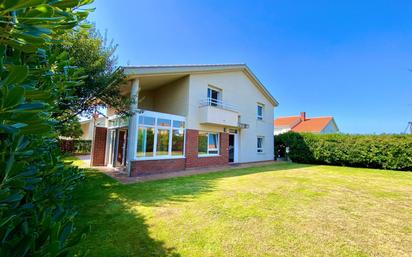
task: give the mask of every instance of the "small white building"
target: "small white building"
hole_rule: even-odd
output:
[[[82,131],[82,134],[81,139],[84,140],[92,140],[94,136],[94,130],[95,126],[99,126],[107,124],[106,123],[106,118],[104,117],[99,117],[96,119],[93,118],[81,121],[80,122],[81,127]]]
[[[137,101],[129,107],[136,113],[127,120],[123,120],[115,115],[115,110],[109,108],[107,112],[108,118],[106,124],[95,127],[92,155],[92,165],[97,166],[126,167],[130,176],[151,173],[182,170],[188,168],[273,160],[274,156],[273,126],[274,108],[279,104],[245,64],[232,64],[230,65],[195,65],[123,67],[128,81],[121,87],[123,92]]]

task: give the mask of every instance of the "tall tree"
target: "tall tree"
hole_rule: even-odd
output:
[[[87,17],[89,10],[84,9],[84,5],[89,4],[92,0],[0,0],[0,239],[0,256],[67,256],[73,242],[70,236],[73,232],[75,212],[68,203],[71,192],[81,176],[78,170],[65,166],[61,160],[57,145],[55,126],[56,122],[51,115],[57,108],[60,96],[66,93],[68,98],[71,91],[80,86],[82,77],[77,69],[68,65],[71,61],[66,52],[56,53],[52,51],[52,46],[56,46],[63,35],[77,26]]]
[[[59,121],[58,128],[61,134],[65,136],[76,133],[77,124],[78,122],[77,115],[81,114],[88,116],[106,106],[109,105],[114,107],[120,111],[126,113],[129,99],[121,95],[119,86],[124,78],[122,70],[116,68],[117,59],[115,53],[117,46],[113,41],[107,41],[107,35],[103,36],[98,32],[93,24],[85,23],[86,27],[80,27],[76,30],[69,31],[61,37],[63,44],[57,44],[53,51],[57,54],[66,52],[70,60],[70,67],[76,67],[79,74],[83,76],[83,83],[79,86],[75,86],[69,91],[62,92],[59,98],[57,108],[52,115]]]

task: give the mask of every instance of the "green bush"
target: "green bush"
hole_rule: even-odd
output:
[[[76,184],[83,176],[76,167],[65,166],[61,159],[55,127],[55,122],[50,115],[59,107],[55,104],[61,94],[70,94],[71,89],[81,84],[76,75],[76,68],[70,68],[70,58],[63,54],[55,55],[51,50],[52,45],[61,43],[59,36],[75,27],[87,17],[88,11],[82,7],[92,1],[86,0],[62,1],[58,0],[11,0],[1,1],[0,12],[0,139],[0,256],[68,256],[76,238],[73,220],[76,213],[70,203],[70,198]]]
[[[285,145],[290,148],[289,157],[293,162],[316,164],[325,164],[345,166],[362,167],[399,170],[412,170],[412,135],[358,135],[336,134],[321,135],[317,134],[288,132],[275,137],[276,146]]]
[[[79,139],[72,140],[68,140],[62,139],[60,140],[59,141],[60,149],[62,153],[79,154],[89,154],[91,153],[92,141],[90,140],[77,140]]]
[[[75,140],[74,143],[74,153],[77,154],[89,154],[91,151],[91,147],[92,141],[90,140]]]

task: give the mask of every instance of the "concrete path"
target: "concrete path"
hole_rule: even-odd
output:
[[[122,168],[95,167],[91,167],[115,179],[124,184],[134,183],[147,181],[158,180],[176,177],[190,176],[191,175],[208,173],[239,168],[255,167],[284,162],[282,161],[264,161],[266,162],[261,162],[238,164],[228,165],[222,166],[218,166],[203,168],[193,168],[175,172],[160,173],[147,175],[143,175],[135,177],[129,177]]]
[[[81,166],[80,164],[81,168],[89,168],[90,166],[90,162],[91,158],[90,155],[77,155],[76,157],[84,163]]]

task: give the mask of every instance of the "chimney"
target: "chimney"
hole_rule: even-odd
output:
[[[305,121],[306,119],[306,112],[301,112],[300,115],[301,121]]]

